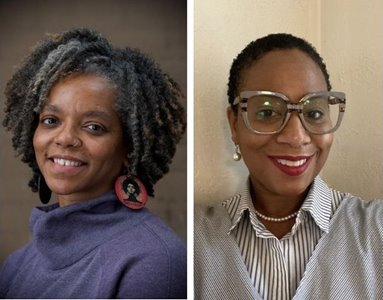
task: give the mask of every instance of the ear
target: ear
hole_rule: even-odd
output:
[[[233,111],[233,110],[230,105],[227,109],[227,116],[231,131],[232,137],[232,141],[236,144],[238,144],[237,132],[238,130],[238,112]]]

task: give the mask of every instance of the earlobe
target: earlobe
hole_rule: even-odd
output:
[[[232,140],[235,144],[239,143],[237,141],[237,134],[238,118],[237,113],[229,106],[227,109],[227,116],[231,131],[232,136]]]

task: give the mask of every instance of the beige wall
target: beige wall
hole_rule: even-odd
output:
[[[350,1],[335,1],[327,0],[322,2],[321,27],[321,48],[331,74],[334,87],[346,92],[348,102],[344,122],[341,129],[336,134],[336,140],[333,146],[332,154],[323,173],[324,177],[334,186],[342,190],[367,198],[383,198],[383,1],[379,0],[367,1],[356,0]]]
[[[4,118],[3,107],[5,81],[9,79],[16,66],[43,35],[48,32],[58,32],[78,26],[90,27],[98,30],[111,40],[114,45],[122,47],[127,46],[138,48],[152,56],[164,70],[175,79],[186,93],[186,1],[178,0],[74,0],[0,0],[0,116],[0,120]],[[8,254],[29,240],[28,219],[32,207],[39,204],[38,196],[30,191],[27,185],[31,174],[30,169],[15,156],[11,146],[11,137],[0,125],[0,263]],[[149,201],[148,206],[178,233],[186,242],[186,136],[180,143],[169,173],[155,187],[156,198]]]
[[[226,96],[228,73],[232,60],[249,42],[269,33],[278,32],[288,32],[307,39],[316,47],[326,61],[334,90],[345,91],[347,96],[346,116],[340,129],[336,133],[332,153],[322,174],[331,186],[367,198],[383,197],[382,175],[383,171],[383,82],[383,42],[383,5],[381,0],[363,1],[319,0],[276,0],[272,1],[256,0],[233,1],[229,0],[195,0],[195,100],[195,140],[195,201],[222,200],[231,195],[247,175],[247,171],[242,162],[236,163],[231,159],[234,147],[231,141],[225,113],[227,102]]]

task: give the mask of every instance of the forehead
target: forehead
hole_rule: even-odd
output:
[[[319,67],[306,53],[296,49],[289,49],[287,50],[276,50],[269,52],[253,63],[246,69],[242,73],[240,85],[240,90],[268,90],[276,92],[289,92],[284,90],[301,89],[310,92],[327,90],[325,78]]]
[[[67,110],[74,110],[79,111],[92,109],[109,110],[113,110],[115,104],[116,98],[115,88],[113,86],[108,80],[98,75],[90,74],[75,74],[67,77],[54,84],[49,93],[47,104]]]

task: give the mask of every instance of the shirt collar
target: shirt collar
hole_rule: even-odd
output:
[[[324,232],[328,233],[330,220],[332,216],[333,212],[332,213],[333,201],[334,201],[332,191],[322,179],[318,175],[315,179],[303,204],[302,205],[301,210],[309,212],[313,218],[315,222],[320,228]]]
[[[332,195],[332,191],[318,175],[315,179],[308,193],[308,194],[301,207],[301,211],[307,211],[312,217],[321,230],[327,233],[329,228],[329,223],[333,213],[332,209],[334,200]],[[250,215],[255,215],[254,207],[253,206],[250,191],[250,180],[249,178],[241,192],[222,203],[228,212],[232,222],[232,225],[229,230],[229,233],[235,228],[244,216],[246,210],[254,213]],[[251,218],[252,226],[257,226],[259,222],[257,222]]]
[[[241,220],[246,210],[250,210],[249,209],[252,205],[250,193],[250,188],[249,184],[250,184],[249,180],[247,180],[245,185],[242,189],[241,192],[228,199],[222,203],[223,207],[228,211],[230,218],[232,222],[232,226],[230,228],[228,233],[230,233],[237,225]]]

